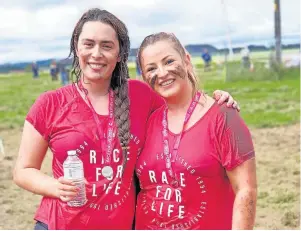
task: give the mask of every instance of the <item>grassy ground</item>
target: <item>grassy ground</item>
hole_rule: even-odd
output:
[[[255,229],[300,229],[300,134],[299,119],[300,111],[299,107],[300,101],[300,73],[299,69],[286,70],[279,81],[259,81],[247,79],[233,82],[225,82],[223,72],[218,70],[208,72],[198,71],[203,87],[210,95],[214,89],[221,89],[229,91],[239,102],[242,110],[241,114],[250,128],[254,142],[256,154],[258,185],[258,199]],[[34,195],[19,188],[12,183],[12,171],[18,150],[22,128],[25,116],[29,108],[39,94],[47,90],[57,88],[61,84],[51,82],[48,75],[42,75],[40,79],[34,81],[29,74],[0,75],[0,136],[3,140],[6,152],[4,157],[0,155],[0,202],[1,206],[0,213],[0,229],[33,229],[33,216],[41,196]],[[42,167],[44,172],[51,174],[51,154],[49,151]],[[16,222],[16,217],[23,222]]]
[[[285,72],[281,80],[277,81],[253,81],[247,80],[231,82],[225,82],[223,78],[223,74],[217,70],[212,73],[199,72],[201,83],[206,92],[210,93],[215,89],[222,89],[230,92],[240,104],[242,109],[242,115],[248,125],[258,127],[270,127],[280,125],[285,125],[295,123],[299,121],[300,107],[299,109],[300,81],[299,77],[300,73],[299,69],[290,69]],[[0,76],[0,98],[2,103],[0,105],[0,129],[9,128],[15,128],[19,127],[23,124],[25,115],[32,104],[39,94],[47,90],[59,87],[59,82],[51,82],[50,77],[46,74],[42,75],[39,79],[35,80],[28,74]]]
[[[217,78],[209,74],[200,73],[200,79],[203,84],[203,88],[210,93],[215,89],[219,88],[230,92],[240,104],[242,117],[244,118],[248,125],[258,127],[272,127],[280,125],[285,125],[297,123],[300,119],[300,69],[291,69],[284,72],[280,81],[257,81],[253,80],[251,81],[247,80],[231,82],[226,82],[221,78]]]
[[[39,78],[41,79],[33,80],[30,74],[20,74],[18,75],[6,75],[0,76],[0,97],[1,101],[0,108],[0,129],[9,128],[18,128],[23,124],[25,116],[27,113],[30,107],[38,96],[43,92],[50,89],[54,89],[60,86],[58,82],[54,83],[50,81],[50,76],[45,74]]]

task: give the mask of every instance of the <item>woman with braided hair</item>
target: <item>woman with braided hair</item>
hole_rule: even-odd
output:
[[[123,22],[107,11],[98,9],[91,9],[82,15],[75,28],[72,35],[70,53],[73,57],[73,70],[76,77],[76,82],[53,91],[49,91],[41,95],[32,106],[26,118],[18,157],[14,173],[14,180],[17,185],[29,191],[43,196],[41,203],[35,215],[36,224],[35,229],[131,229],[134,217],[136,193],[133,176],[138,154],[143,147],[147,121],[152,112],[165,103],[152,89],[142,82],[129,79],[127,63],[130,47],[130,43],[127,29]],[[87,203],[81,207],[71,207],[66,204],[77,195],[77,189],[71,181],[63,178],[63,163],[67,156],[67,150],[76,150],[78,156],[83,162],[86,181]],[[53,178],[40,171],[48,146],[53,154],[52,168]],[[228,97],[231,107],[234,101],[226,92],[221,101]]]

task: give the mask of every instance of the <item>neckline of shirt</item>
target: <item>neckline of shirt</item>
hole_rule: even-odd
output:
[[[202,117],[197,120],[191,127],[183,131],[183,135],[188,132],[195,127],[205,119],[217,105],[218,105],[216,101],[209,107],[209,108]],[[169,130],[171,129],[167,128],[168,130],[169,135],[173,136],[177,136],[181,133],[175,133]]]
[[[88,104],[83,98],[80,93],[79,93],[75,84],[74,82],[72,85],[72,87],[75,93],[77,98],[79,98],[79,100],[80,100],[82,104],[84,104],[87,109],[92,113],[93,113],[92,110]],[[108,113],[107,115],[98,114],[96,111],[97,116],[101,118],[107,118],[109,117]]]

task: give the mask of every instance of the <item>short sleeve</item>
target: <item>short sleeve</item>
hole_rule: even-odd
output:
[[[52,111],[53,106],[51,105],[49,97],[49,93],[42,93],[37,99],[31,107],[26,117],[26,121],[27,121],[33,125],[33,126],[41,135],[46,141],[49,141],[49,136],[51,128],[50,129],[50,124],[51,124],[49,120],[51,111]]]
[[[222,112],[219,120],[220,134],[219,133],[220,141],[219,146],[221,163],[226,170],[232,170],[247,160],[253,158],[255,155],[254,148],[250,132],[248,128],[243,120],[235,109],[229,108],[224,107],[223,112]]]

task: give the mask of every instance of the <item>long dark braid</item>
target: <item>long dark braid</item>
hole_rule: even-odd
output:
[[[119,44],[120,50],[119,54],[120,58],[120,62],[117,63],[115,68],[113,72],[110,86],[114,91],[114,116],[118,131],[118,136],[122,149],[124,170],[127,161],[128,155],[128,148],[130,140],[130,114],[129,110],[130,102],[128,94],[128,83],[129,73],[127,64],[130,47],[130,42],[127,29],[124,23],[115,16],[109,12],[105,10],[101,10],[97,8],[93,8],[84,13],[76,25],[73,32],[70,44],[70,52],[69,57],[73,58],[72,68],[73,66],[72,74],[76,75],[76,82],[79,83],[81,76],[81,71],[78,57],[76,53],[76,49],[79,37],[81,33],[83,26],[86,22],[93,21],[98,21],[110,25],[115,31],[118,37]]]

